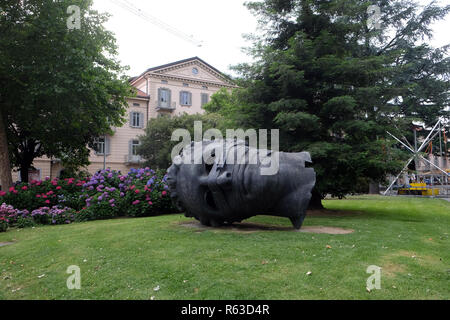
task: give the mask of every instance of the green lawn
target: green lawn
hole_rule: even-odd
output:
[[[148,218],[99,221],[61,226],[50,226],[19,230],[13,229],[0,235],[0,242],[15,242],[0,248],[0,299],[150,299],[152,295],[156,299],[450,299],[450,202],[435,199],[399,198],[363,196],[340,200],[324,201],[328,209],[348,212],[342,215],[312,216],[305,218],[305,226],[330,226],[354,229],[355,233],[339,235],[317,234],[286,231],[260,231],[248,233],[225,230],[205,230],[181,226],[180,222],[191,220],[179,215],[171,215]],[[370,265],[382,266],[381,289],[366,292],[366,268]],[[78,265],[81,269],[81,290],[69,290],[66,286],[68,265]],[[290,226],[289,219],[261,216],[248,220],[254,222]],[[152,290],[159,285],[159,291]]]

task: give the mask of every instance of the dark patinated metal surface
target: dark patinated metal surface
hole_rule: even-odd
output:
[[[308,152],[292,153],[278,152],[279,166],[276,174],[268,175],[261,174],[263,168],[271,167],[268,162],[275,154],[271,151],[254,149],[247,146],[241,141],[235,141],[227,144],[227,140],[194,142],[184,148],[181,155],[175,159],[173,164],[168,171],[168,182],[172,197],[180,208],[184,210],[187,217],[194,217],[205,225],[217,226],[238,222],[256,215],[271,215],[289,218],[295,228],[300,229],[306,214],[306,210],[311,198],[311,191],[315,184],[315,173],[313,169],[304,166],[312,161]],[[224,150],[219,153],[211,150]],[[240,156],[241,161],[237,161]]]

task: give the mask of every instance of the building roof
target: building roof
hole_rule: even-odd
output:
[[[150,96],[146,94],[146,93],[139,89],[135,87],[132,87],[132,91],[134,89],[136,94],[135,98],[148,99],[150,98]],[[132,96],[131,98],[133,98]]]
[[[138,76],[132,77],[129,79],[130,83],[136,80],[146,74],[146,73],[163,69],[176,65],[185,63],[197,60],[198,61],[205,65],[209,68],[216,72],[226,80],[231,83],[233,83],[233,80],[228,76],[223,73],[200,58],[196,56],[194,57],[193,57],[181,60],[166,64],[150,68]]]

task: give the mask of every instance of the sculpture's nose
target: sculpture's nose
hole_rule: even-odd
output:
[[[228,189],[231,188],[232,182],[232,176],[231,172],[224,172],[217,176],[215,183],[219,186],[224,189]],[[203,185],[208,186],[209,181],[209,177],[207,176],[203,177],[200,177],[199,179],[200,185]]]

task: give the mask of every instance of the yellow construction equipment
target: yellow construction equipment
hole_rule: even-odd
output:
[[[428,188],[426,183],[411,183],[411,187],[399,188],[398,190],[398,194],[401,195],[413,195],[430,196],[434,196],[439,195],[439,189]]]

